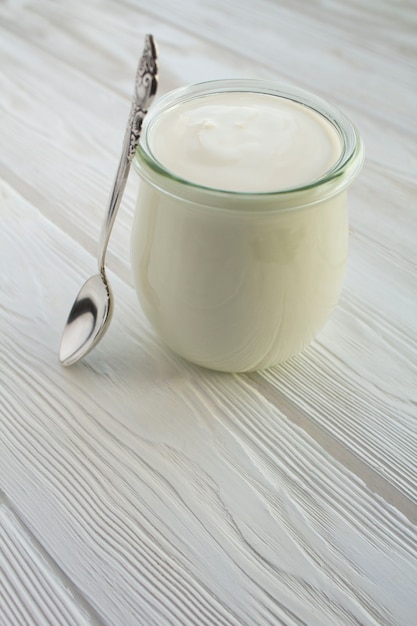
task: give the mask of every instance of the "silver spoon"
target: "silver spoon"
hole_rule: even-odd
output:
[[[78,294],[69,315],[62,335],[59,353],[60,362],[66,366],[74,364],[85,356],[102,338],[109,325],[113,309],[113,296],[105,271],[105,257],[110,236],[125,187],[131,165],[139,140],[143,120],[156,92],[158,77],[157,73],[158,69],[156,46],[152,35],[146,35],[144,49],[138,66],[135,83],[135,89],[129,119],[124,138],[122,152],[100,237],[98,259],[98,273],[87,280]]]

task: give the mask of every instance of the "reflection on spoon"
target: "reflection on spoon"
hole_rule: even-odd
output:
[[[99,273],[88,279],[78,294],[69,315],[62,335],[59,356],[61,363],[66,366],[74,364],[86,355],[101,339],[110,324],[113,308],[113,297],[105,271],[105,257],[111,232],[125,187],[130,168],[139,140],[143,120],[156,92],[158,79],[157,72],[158,68],[156,46],[152,35],[147,35],[143,52],[137,70],[133,100],[124,139],[122,152],[105,219],[101,232],[98,259]]]

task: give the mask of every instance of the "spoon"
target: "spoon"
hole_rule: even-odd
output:
[[[135,88],[128,122],[124,138],[122,152],[100,237],[98,257],[98,273],[87,280],[78,294],[70,312],[62,335],[59,353],[59,359],[64,366],[72,365],[84,357],[101,339],[109,326],[113,309],[113,296],[105,270],[105,257],[110,236],[123,194],[131,165],[139,140],[143,120],[156,92],[158,79],[157,71],[158,67],[156,46],[152,35],[146,35],[144,48],[138,67],[135,82]]]

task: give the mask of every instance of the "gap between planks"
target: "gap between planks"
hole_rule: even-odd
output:
[[[327,453],[336,461],[340,463],[360,480],[374,493],[405,516],[410,523],[417,524],[417,510],[415,504],[403,494],[392,484],[386,480],[362,460],[343,445],[334,437],[324,431],[320,426],[313,422],[307,414],[280,391],[272,387],[263,377],[261,373],[251,373],[242,375],[255,390],[262,395],[264,399],[275,407],[279,406],[289,421],[299,427],[307,434]]]

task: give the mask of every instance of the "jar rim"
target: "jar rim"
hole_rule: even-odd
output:
[[[182,197],[181,190],[193,191],[198,194],[221,196],[229,199],[282,198],[295,200],[294,196],[303,196],[307,193],[312,195],[309,202],[303,204],[311,204],[317,201],[315,190],[320,190],[319,200],[335,195],[348,186],[360,171],[364,158],[363,143],[355,126],[342,111],[322,98],[306,90],[288,84],[256,79],[222,79],[202,82],[172,90],[158,99],[152,106],[144,119],[139,144],[136,151],[133,163],[138,174],[152,184],[174,195]],[[186,179],[177,175],[159,162],[153,154],[148,141],[149,130],[156,117],[172,107],[195,98],[227,92],[250,92],[275,96],[291,100],[308,107],[330,122],[338,134],[342,146],[340,156],[330,169],[321,176],[308,184],[278,190],[256,191],[238,191],[206,186]]]

